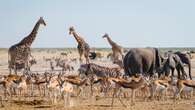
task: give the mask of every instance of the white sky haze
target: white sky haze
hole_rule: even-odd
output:
[[[2,0],[0,6],[0,47],[7,48],[14,44],[19,42],[19,41],[30,33],[40,16],[42,16],[48,25],[45,27],[41,26],[36,39],[32,46],[33,47],[76,47],[77,44],[74,38],[68,34],[68,28],[71,26],[75,26],[76,31],[88,42],[91,47],[109,47],[109,45],[105,39],[101,39],[104,33],[108,33],[114,41],[125,47],[195,47],[195,0]]]

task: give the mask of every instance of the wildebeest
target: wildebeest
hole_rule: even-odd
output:
[[[128,53],[125,55],[123,63],[124,63],[124,68],[125,74],[131,76],[137,74],[143,74],[152,76],[156,72],[159,67],[160,69],[161,64],[161,60],[159,50],[156,48],[132,48],[134,49],[130,49]]]

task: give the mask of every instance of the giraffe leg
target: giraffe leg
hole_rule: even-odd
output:
[[[83,50],[82,51],[79,47],[78,51],[79,53],[79,58],[80,62],[82,62]]]
[[[82,61],[82,55],[81,53],[79,58],[80,64]]]
[[[113,51],[113,62],[115,62],[117,60],[116,55]]]
[[[86,64],[89,64],[89,52],[85,52],[84,55],[86,60]]]

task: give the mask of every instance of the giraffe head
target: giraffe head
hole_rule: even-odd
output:
[[[71,35],[75,30],[73,26],[72,25],[69,29],[69,34]]]
[[[104,38],[108,37],[108,34],[106,33],[101,37]]]
[[[46,25],[46,24],[43,18],[44,17],[40,17],[39,22],[38,20],[39,23],[44,25],[45,27]]]

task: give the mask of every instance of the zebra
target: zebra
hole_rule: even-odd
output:
[[[84,74],[85,75],[88,77],[91,83],[91,95],[93,95],[93,87],[94,83],[100,83],[102,93],[103,91],[105,96],[107,92],[108,94],[108,90],[110,90],[112,86],[110,82],[108,80],[104,80],[104,79],[111,78],[118,78],[123,76],[124,75],[121,71],[122,69],[121,67],[115,68],[111,68],[98,65],[93,63],[88,63],[90,64],[82,64],[79,69],[79,71],[78,69],[80,75]]]
[[[123,73],[121,72],[122,68],[120,67],[111,68],[98,65],[94,63],[91,63],[87,64],[82,64],[79,69],[79,74],[84,74],[86,75],[93,74],[99,77],[111,77],[115,78],[123,76]]]

